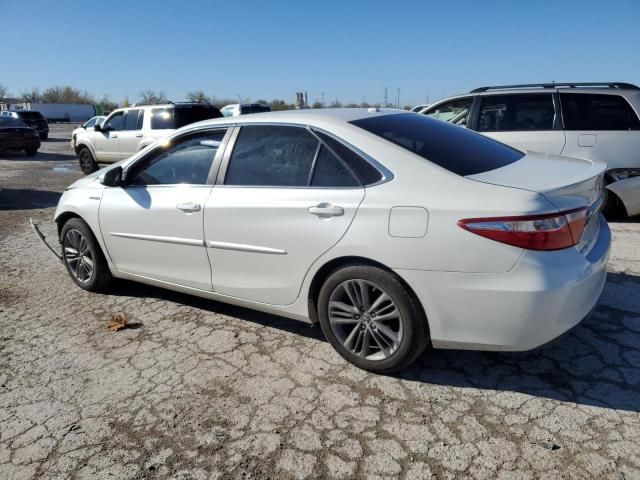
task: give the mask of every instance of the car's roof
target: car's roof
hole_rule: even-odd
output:
[[[237,123],[270,123],[321,124],[342,124],[364,118],[387,115],[397,113],[411,113],[405,110],[384,108],[325,108],[323,109],[306,109],[264,112],[253,114],[249,114],[236,117],[227,117],[205,120],[192,125],[202,126],[209,125]]]
[[[519,94],[540,94],[558,92],[562,93],[591,94],[601,94],[620,95],[627,98],[636,97],[640,94],[640,90],[629,88],[590,87],[579,87],[575,88],[562,86],[542,88],[537,87],[527,88],[495,88],[485,91],[473,91],[444,98],[433,103],[427,107],[430,108],[438,105],[445,101],[478,96],[485,96]]]

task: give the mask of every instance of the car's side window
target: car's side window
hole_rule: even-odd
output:
[[[272,186],[295,187],[307,186],[309,181],[314,159],[320,142],[303,127],[259,125],[242,126],[228,165],[225,180],[225,185],[248,186]]]
[[[86,122],[84,126],[85,128],[89,128],[93,127],[96,123],[97,118],[95,116],[88,121]]]
[[[382,173],[354,151],[343,144],[334,138],[320,131],[313,130],[319,137],[357,176],[361,185],[372,185],[380,181],[384,178]]]
[[[112,130],[117,131],[122,130],[123,125],[124,121],[124,112],[117,112],[111,116],[105,124],[103,130]]]
[[[530,131],[553,130],[555,111],[552,93],[542,94],[524,94],[494,95],[482,97],[477,130],[481,132],[522,131]]]
[[[622,97],[618,95],[576,93],[560,93],[565,130],[640,130],[640,120],[627,101]]]
[[[331,150],[324,145],[322,145],[315,162],[310,185],[314,187],[355,187],[360,186],[360,182],[349,170],[344,163],[331,152]]]
[[[174,109],[169,107],[153,108],[151,114],[151,129],[175,129]]]
[[[434,119],[446,121],[459,125],[466,125],[471,107],[473,102],[472,96],[467,98],[459,99],[449,102],[444,103],[422,113]]]
[[[150,158],[143,162],[128,175],[132,176],[128,184],[139,185],[160,185],[189,184],[202,185],[206,184],[212,164],[218,149],[226,132],[222,130],[193,134],[177,139],[176,143],[170,145],[163,150],[151,154]]]
[[[123,130],[138,130],[139,116],[141,112],[140,109],[128,110],[124,123],[124,127]]]

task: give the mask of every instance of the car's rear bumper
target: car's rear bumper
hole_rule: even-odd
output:
[[[529,350],[547,343],[575,326],[592,311],[599,299],[606,280],[606,263],[610,253],[611,234],[607,223],[601,218],[597,240],[586,257],[575,248],[552,252],[525,251],[513,269],[503,274],[440,272],[429,272],[413,270],[397,270],[398,274],[413,288],[425,309],[428,318],[433,347],[487,350],[520,351]]]
[[[17,150],[29,148],[40,148],[41,144],[39,136],[32,138],[26,139],[4,140],[0,141],[0,150]]]

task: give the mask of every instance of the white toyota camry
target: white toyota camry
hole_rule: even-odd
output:
[[[611,240],[610,230],[600,213],[604,166],[588,161],[520,151],[468,130],[417,114],[383,109],[330,109],[280,112],[216,119],[189,125],[126,160],[73,183],[63,194],[55,214],[64,263],[75,284],[91,292],[105,289],[113,277],[130,279],[309,322],[319,322],[328,341],[347,360],[370,371],[387,372],[408,366],[430,343],[433,347],[494,350],[528,350],[548,342],[579,323],[595,307],[604,285]]]

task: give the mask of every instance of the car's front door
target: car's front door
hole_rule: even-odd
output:
[[[292,303],[297,297],[306,272],[315,260],[337,243],[347,230],[364,196],[364,189],[359,181],[338,157],[310,131],[303,127],[270,125],[246,125],[234,131],[235,143],[227,149],[216,185],[205,206],[205,237],[212,266],[212,281],[214,290],[222,294],[268,304],[284,305]]]
[[[124,122],[123,128],[120,132],[119,137],[119,143],[120,159],[126,159],[133,155],[138,151],[138,147],[143,137],[142,128],[144,117],[144,109],[130,109],[127,113]]]
[[[480,97],[477,118],[470,127],[483,134],[494,139],[522,150],[528,150],[557,155],[561,153],[565,144],[565,134],[562,128],[560,113],[557,102],[552,93],[534,93],[530,94],[518,94],[488,95]]]
[[[100,206],[100,228],[110,258],[119,271],[180,285],[211,291],[211,276],[210,265],[204,243],[203,218],[203,208],[212,190],[210,172],[218,147],[226,132],[222,129],[190,134],[174,139],[170,145],[156,148],[125,171],[125,187],[105,187]]]
[[[93,132],[94,145],[96,156],[96,161],[101,162],[112,163],[120,160],[119,139],[119,135],[123,127],[125,111],[116,111],[106,120],[102,126],[102,130]]]

